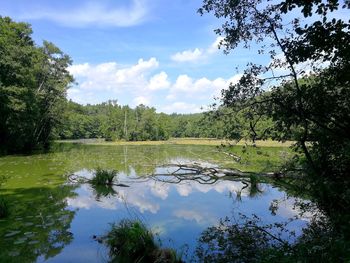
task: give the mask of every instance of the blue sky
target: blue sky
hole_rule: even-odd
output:
[[[121,0],[77,1],[15,0],[2,0],[0,7],[0,15],[12,17],[15,21],[24,21],[31,24],[34,32],[33,37],[39,45],[44,40],[51,41],[72,58],[74,64],[69,68],[77,83],[68,90],[68,97],[79,103],[99,103],[113,98],[123,105],[127,104],[133,107],[141,103],[155,107],[158,112],[173,113],[171,112],[185,113],[201,111],[201,107],[205,107],[214,102],[214,97],[219,96],[222,89],[227,87],[230,81],[237,81],[241,72],[236,70],[237,65],[241,71],[247,63],[257,56],[255,51],[239,48],[228,55],[217,49],[218,39],[213,30],[220,25],[218,20],[211,15],[200,16],[196,10],[201,6],[202,0]],[[259,62],[268,62],[268,59],[261,58]]]

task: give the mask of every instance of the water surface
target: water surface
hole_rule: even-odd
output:
[[[238,219],[240,213],[249,216],[254,214],[261,217],[265,224],[284,221],[296,215],[299,211],[293,206],[295,198],[276,186],[262,183],[255,187],[247,187],[239,180],[220,180],[204,184],[195,180],[185,180],[177,182],[176,178],[148,176],[156,174],[168,174],[174,170],[161,166],[167,164],[199,163],[208,166],[228,166],[248,170],[259,170],[274,169],[273,164],[269,160],[285,154],[282,149],[259,149],[261,155],[265,156],[266,160],[256,165],[247,162],[235,163],[232,157],[221,153],[214,146],[191,146],[171,145],[149,146],[92,146],[76,144],[63,144],[50,153],[25,156],[9,156],[0,158],[0,175],[7,178],[0,191],[10,203],[11,211],[10,218],[0,220],[0,234],[1,260],[5,262],[108,262],[108,251],[91,237],[105,234],[112,223],[128,218],[141,220],[156,233],[163,247],[172,247],[183,253],[187,260],[191,259],[201,232],[207,228],[218,224],[219,220],[226,217]],[[73,184],[68,178],[73,175],[90,178],[98,166],[104,169],[115,169],[119,170],[118,181],[130,187],[115,186],[111,189],[97,189],[88,184]],[[303,226],[308,222],[308,218],[299,218],[288,225],[288,228],[300,233]],[[271,213],[271,203],[278,199],[279,207],[275,213]]]

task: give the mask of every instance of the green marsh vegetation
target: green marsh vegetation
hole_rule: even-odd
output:
[[[115,181],[116,180],[118,175],[118,171],[116,170],[105,170],[99,167],[98,167],[94,173],[93,177],[89,182],[94,185],[112,185]]]
[[[96,199],[96,200],[100,200],[102,196],[103,197],[108,197],[116,195],[118,193],[114,190],[113,186],[116,185],[116,181],[118,176],[118,171],[116,170],[105,170],[99,167],[95,170],[95,171],[92,179],[87,182],[91,185],[95,193]]]
[[[137,220],[124,219],[117,224],[112,224],[110,229],[107,234],[97,239],[108,247],[110,259],[109,262],[119,262],[123,263],[136,262],[144,263],[148,262],[153,263],[157,262],[172,263],[183,262],[177,254],[175,250],[160,247],[156,240],[154,235],[141,221]]]

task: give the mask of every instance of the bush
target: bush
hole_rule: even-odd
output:
[[[114,180],[117,176],[118,175],[118,171],[114,170],[105,170],[97,167],[94,177],[90,180],[91,184],[96,185],[112,185]]]
[[[109,253],[111,258],[110,262],[155,262],[153,263],[159,262],[168,263],[183,262],[177,258],[176,251],[167,248],[165,249],[159,248],[154,239],[153,233],[141,222],[136,220],[136,221],[126,219],[121,221],[117,224],[113,224],[110,231],[101,239],[107,246],[109,249]]]

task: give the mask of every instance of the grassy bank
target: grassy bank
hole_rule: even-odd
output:
[[[211,145],[216,146],[227,143],[240,145],[241,146],[248,144],[248,145],[252,145],[252,141],[239,141],[238,143],[234,141],[229,141],[221,139],[201,138],[172,138],[165,141],[123,141],[107,142],[102,139],[92,139],[70,140],[62,140],[56,141],[62,143],[80,143],[92,145],[164,145],[168,144],[189,145]],[[270,140],[265,140],[263,141],[257,141],[256,145],[260,147],[288,147],[290,146],[295,142],[289,141],[283,143],[281,142]]]

